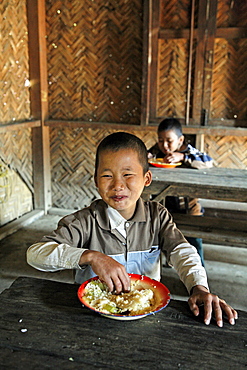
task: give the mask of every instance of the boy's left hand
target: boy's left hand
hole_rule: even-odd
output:
[[[208,292],[208,291],[205,287],[198,285],[193,288],[193,292],[188,301],[189,307],[196,317],[199,315],[199,306],[204,305],[204,323],[209,326],[212,317],[212,313],[214,313],[215,319],[219,327],[223,326],[222,310],[228,318],[230,324],[233,325],[235,324],[235,319],[237,319],[238,315],[236,311],[223,300],[217,296]]]

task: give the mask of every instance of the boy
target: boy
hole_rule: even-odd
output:
[[[201,152],[190,144],[186,145],[184,142],[184,137],[182,133],[182,127],[179,121],[174,118],[167,118],[160,122],[158,129],[158,143],[149,149],[149,157],[155,156],[157,158],[163,158],[164,163],[173,163],[182,162],[181,167],[198,169],[209,168],[213,166],[213,159],[206,154]],[[204,211],[199,202],[198,199],[171,196],[167,196],[165,202],[166,207],[171,214],[175,213],[179,213],[197,216],[203,216]],[[204,266],[204,261],[202,241],[201,238],[187,237],[186,238],[197,250],[201,258],[202,265]]]
[[[199,305],[204,303],[205,310],[204,317],[205,324],[209,324],[213,307],[218,326],[223,326],[222,310],[227,314],[230,323],[234,324],[238,313],[215,295],[210,294],[208,290],[206,274],[196,250],[189,244],[172,221],[172,217],[161,204],[154,202],[143,202],[140,196],[145,186],[149,186],[152,180],[152,175],[148,165],[147,151],[143,142],[135,136],[124,132],[118,132],[108,136],[99,144],[96,155],[95,173],[94,178],[101,198],[93,202],[90,206],[63,218],[59,223],[58,228],[49,236],[44,237],[41,242],[33,245],[27,250],[27,260],[30,265],[42,271],[56,271],[64,269],[76,269],[76,282],[80,283],[97,274],[108,286],[111,291],[121,292],[130,290],[130,283],[128,273],[142,274],[160,280],[159,260],[161,250],[165,253],[189,291],[193,293],[188,301],[190,308],[197,317],[199,313]]]

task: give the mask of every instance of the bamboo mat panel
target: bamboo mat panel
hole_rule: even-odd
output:
[[[217,27],[246,27],[247,25],[247,20],[246,16],[247,12],[247,2],[239,0],[237,1],[222,0],[218,0],[217,13]]]
[[[1,133],[0,138],[0,146],[1,150],[0,155],[0,159],[12,169],[16,172],[32,193],[33,193],[33,182],[32,175],[33,177],[32,160],[32,142],[31,129],[20,129],[22,130],[10,131],[5,133]]]
[[[205,150],[215,161],[216,166],[220,167],[242,169],[247,169],[247,137],[225,136],[209,136],[205,135],[204,140],[204,144]]]
[[[158,99],[157,116],[162,117],[170,116],[179,117],[185,117],[186,111],[187,76],[188,58],[188,51],[189,45],[187,40],[183,39],[177,40],[164,40],[160,41],[158,84]]]
[[[0,5],[1,22],[0,43],[1,47],[0,66],[1,75],[0,84],[1,109],[0,110],[0,124],[9,123],[24,120],[30,118],[30,104],[29,87],[25,87],[25,83],[29,77],[28,54],[28,37],[27,30],[26,7],[26,1],[22,0],[8,1],[10,0],[1,0]]]
[[[46,0],[47,26],[47,44],[49,91],[49,116],[53,119],[68,119],[89,121],[140,124],[142,70],[142,0],[95,1],[87,0],[82,2],[74,0],[70,1],[52,1]]]
[[[212,110],[211,114],[212,118],[232,119],[234,118],[243,119],[247,119],[247,100],[246,87],[247,65],[246,61],[247,59],[247,39],[238,39],[230,40],[216,39],[215,48],[215,52],[213,72],[212,95]]]
[[[161,0],[160,2],[161,16],[161,28],[167,28],[176,29],[189,28],[190,26],[190,15],[191,1],[189,0],[178,1],[176,0]]]
[[[22,180],[20,176],[15,171],[10,169],[6,167],[5,171],[1,170],[0,173],[0,226],[4,225],[9,222],[29,212],[33,209],[32,200],[32,194],[26,185]],[[0,161],[0,170],[2,168],[3,162]]]

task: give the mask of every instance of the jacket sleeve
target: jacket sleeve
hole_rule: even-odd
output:
[[[30,246],[27,251],[26,255],[27,259],[27,263],[38,270],[47,272],[51,272],[63,270],[68,269],[82,269],[79,265],[79,261],[81,256],[85,249],[72,247],[64,243],[59,244],[55,242],[39,242]]]
[[[190,167],[200,169],[213,167],[213,160],[210,156],[205,153],[200,152],[199,150],[193,147],[189,144],[187,148],[183,153],[184,153],[184,163]]]

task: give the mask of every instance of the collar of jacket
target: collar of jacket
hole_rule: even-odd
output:
[[[93,213],[100,227],[107,230],[110,230],[110,223],[108,215],[106,209],[107,211],[107,205],[102,199],[98,199],[93,202],[91,206],[93,207]],[[135,222],[145,222],[146,220],[146,214],[145,205],[142,199],[140,197],[138,201],[137,200],[136,210],[133,217],[129,220],[125,220],[130,223]]]

